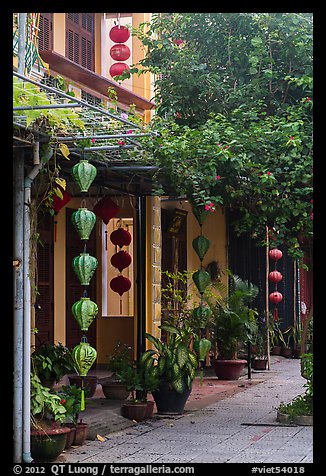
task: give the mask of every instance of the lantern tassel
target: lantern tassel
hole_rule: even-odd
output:
[[[274,321],[278,321],[278,309],[276,306],[274,309]]]
[[[83,377],[81,377],[81,406],[80,410],[83,411],[85,411],[85,397],[84,384]]]

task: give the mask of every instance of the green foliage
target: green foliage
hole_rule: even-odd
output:
[[[72,422],[76,424],[78,420],[78,416],[80,412],[81,408],[81,399],[82,389],[74,384],[70,386],[63,386],[55,393],[61,398],[60,403],[64,406],[66,410],[65,417],[65,422]]]
[[[257,332],[257,323],[256,318],[257,312],[247,305],[258,295],[258,288],[252,284],[240,279],[238,276],[230,274],[230,281],[229,294],[221,299],[217,299],[207,298],[212,311],[212,316],[209,328],[213,340],[217,345],[219,357],[223,359],[235,359],[241,344],[250,341],[251,343]]]
[[[167,341],[163,342],[149,333],[145,333],[146,338],[151,342],[155,349],[147,350],[142,356],[141,360],[148,370],[157,374],[158,378],[169,383],[173,389],[180,393],[184,391],[186,387],[190,388],[195,377],[198,364],[198,360],[195,353],[190,348],[193,335],[191,329],[188,327],[179,328],[168,324],[164,324],[159,327],[167,333]]]
[[[108,369],[113,372],[114,377],[118,378],[117,375],[123,372],[131,365],[133,361],[133,357],[132,348],[128,345],[118,340],[113,351],[108,357]]]
[[[33,369],[34,371],[41,381],[49,381],[53,380],[57,382],[65,375],[74,371],[74,365],[69,349],[60,343],[56,344],[42,344],[36,349],[34,351],[31,356]]]
[[[152,148],[153,162],[159,166],[157,193],[165,192],[174,195],[185,195],[198,207],[206,207],[209,212],[222,205],[238,208],[242,216],[233,224],[237,233],[249,232],[259,245],[265,245],[265,227],[275,228],[275,244],[288,247],[289,256],[300,259],[303,255],[303,248],[312,238],[312,60],[312,13],[175,13],[154,15],[152,24],[143,24],[132,33],[139,37],[146,48],[146,58],[130,70],[138,74],[148,71],[156,74],[155,91],[156,115],[151,126],[160,135],[147,143]],[[184,43],[178,47],[173,41],[180,38]]]
[[[31,378],[31,423],[33,427],[38,428],[41,420],[48,420],[62,423],[66,416],[66,408],[61,402],[62,399],[57,395],[51,392],[48,388],[43,386],[38,376],[32,371]]]

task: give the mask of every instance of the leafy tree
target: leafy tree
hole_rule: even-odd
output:
[[[143,43],[146,53],[145,58],[121,75],[120,79],[149,71],[155,74],[155,101],[157,105],[157,113],[150,127],[158,131],[158,136],[147,144],[151,154],[145,159],[160,166],[156,178],[159,185],[157,192],[187,195],[195,207],[211,212],[223,205],[239,209],[242,217],[234,224],[238,233],[247,232],[261,244],[265,244],[266,225],[273,231],[274,246],[285,244],[293,258],[303,257],[303,249],[310,250],[313,218],[312,149],[312,13],[174,13],[153,15],[152,23],[145,23],[132,31]]]

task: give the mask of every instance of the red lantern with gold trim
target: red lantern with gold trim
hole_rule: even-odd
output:
[[[108,196],[105,196],[97,202],[93,208],[93,212],[100,218],[101,218],[106,225],[109,223],[109,220],[117,215],[120,209],[118,205]]]
[[[110,282],[110,286],[113,291],[117,293],[121,296],[131,288],[131,281],[127,277],[120,275],[111,280]]]
[[[126,42],[129,38],[130,37],[130,33],[129,29],[125,26],[121,25],[117,25],[113,27],[112,27],[109,33],[109,36],[112,41],[116,43],[122,43]]]
[[[118,61],[123,61],[127,60],[130,56],[131,52],[128,46],[123,44],[116,44],[111,47],[110,51],[110,55],[113,60]]]
[[[117,253],[114,254],[111,258],[111,264],[121,272],[130,265],[132,260],[131,255],[127,252],[122,250]]]
[[[120,247],[124,246],[128,246],[131,242],[132,238],[130,232],[125,229],[121,227],[113,231],[110,235],[110,239],[113,244]]]

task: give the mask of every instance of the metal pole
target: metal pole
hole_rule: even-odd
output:
[[[146,274],[146,196],[137,196],[137,230],[136,234],[137,238],[137,242],[136,246],[137,252],[137,355],[137,360],[145,350],[145,338],[144,334],[146,329],[146,288],[145,284]]]
[[[22,404],[23,400],[23,324],[24,314],[23,310],[24,306],[23,265],[23,246],[24,228],[23,224],[24,192],[24,151],[20,150],[15,153],[14,158],[14,219],[13,242],[14,259],[17,263],[14,270],[14,290],[13,343],[13,363],[14,367],[13,372],[14,385],[13,412],[14,459],[15,464],[22,462],[22,444],[23,410]]]
[[[14,274],[14,289],[13,344],[13,362],[14,366],[13,373],[13,390],[14,394],[13,403],[13,411],[14,463],[21,463],[23,450],[22,438],[23,426],[23,325],[24,313],[23,315],[24,297],[23,274],[23,258],[24,251],[23,247],[24,229],[23,221],[24,207],[24,151],[16,151],[14,158],[14,216],[13,245],[14,259],[16,263]],[[25,68],[25,53],[26,23],[27,13],[18,13],[18,69],[19,73],[24,74]]]

